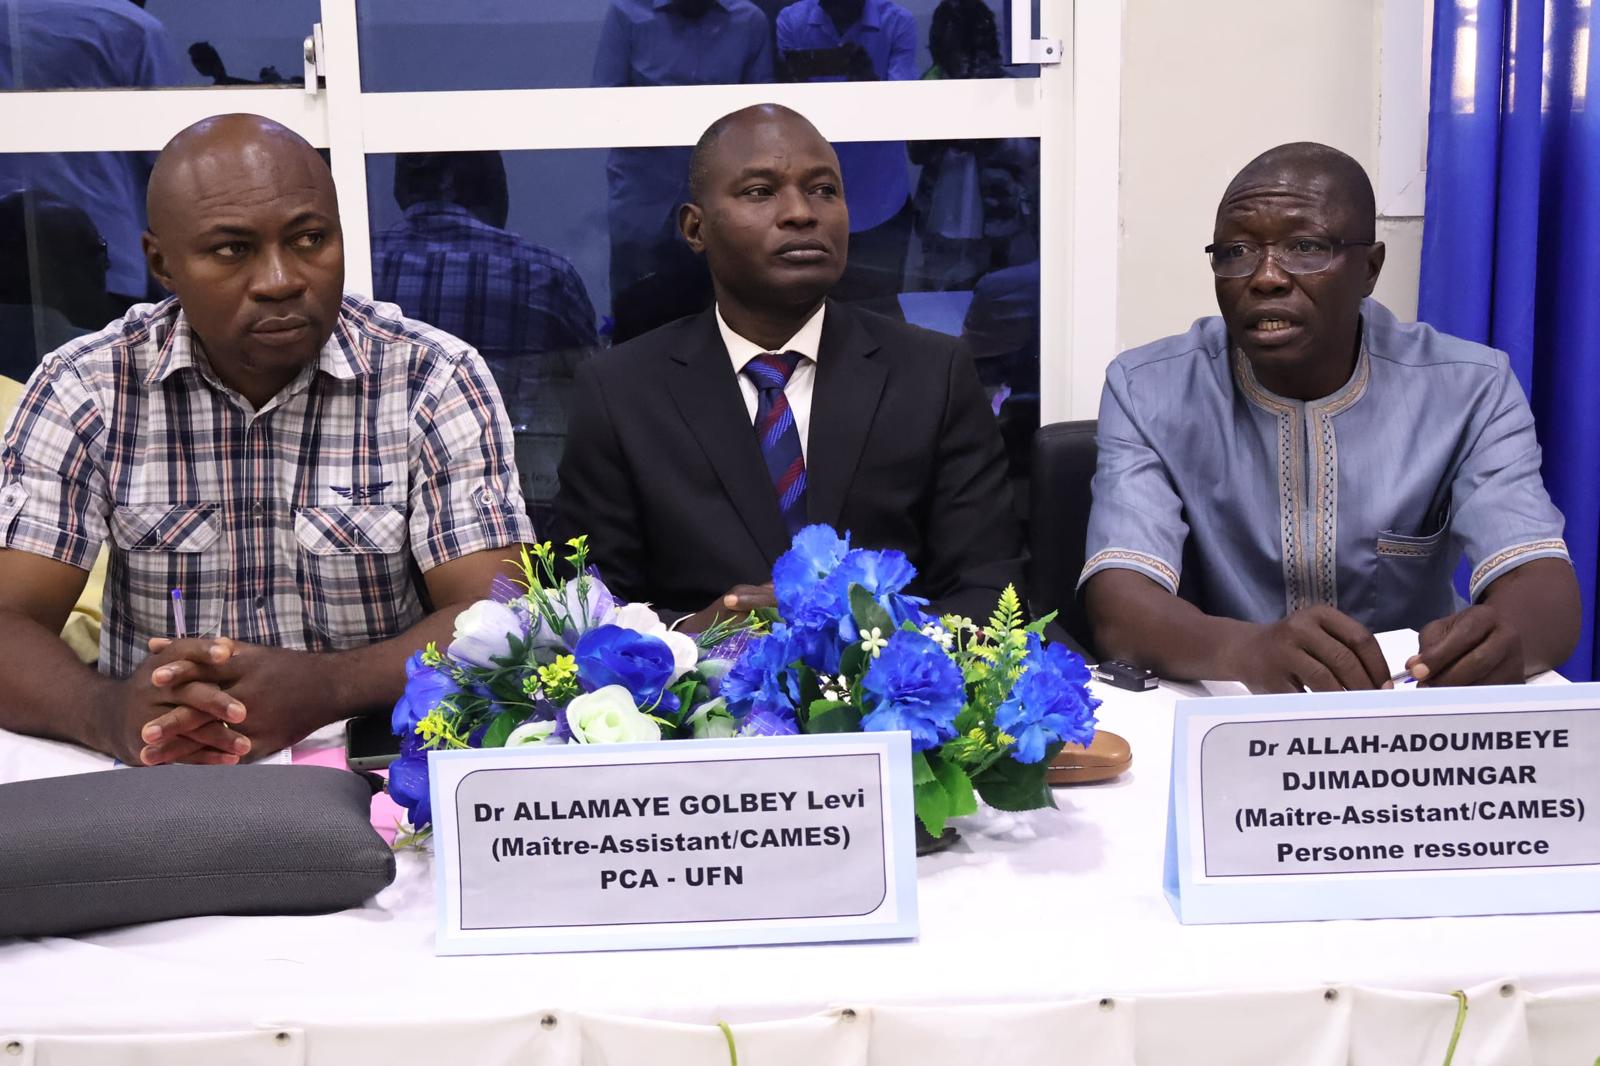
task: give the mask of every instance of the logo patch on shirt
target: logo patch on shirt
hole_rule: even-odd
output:
[[[377,482],[363,485],[345,486],[330,485],[331,490],[346,500],[357,501],[366,501],[374,499],[381,494],[384,489],[391,485],[393,481]]]

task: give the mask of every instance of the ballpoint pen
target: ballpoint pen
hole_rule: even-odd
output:
[[[184,616],[182,590],[174,587],[171,592],[174,632],[174,639],[181,640],[186,638],[186,629]]]

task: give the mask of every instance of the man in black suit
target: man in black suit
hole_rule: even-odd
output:
[[[911,592],[929,597],[940,611],[986,619],[1006,583],[1020,584],[1022,548],[998,426],[969,358],[955,339],[826,299],[845,269],[849,222],[836,154],[808,120],[784,107],[761,104],[721,118],[704,133],[691,158],[691,201],[680,209],[679,226],[690,248],[705,256],[714,282],[715,307],[650,332],[589,361],[579,372],[556,504],[558,541],[587,532],[599,573],[618,597],[652,603],[687,631],[698,631],[720,615],[772,604],[771,567],[801,525],[821,522],[851,533],[853,546],[901,549],[920,572]]]

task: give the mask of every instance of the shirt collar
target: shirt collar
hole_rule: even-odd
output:
[[[799,330],[784,344],[774,350],[778,352],[796,352],[815,364],[818,358],[823,323],[826,306],[825,301]],[[774,349],[766,349],[736,333],[728,326],[720,312],[720,307],[715,307],[716,321],[736,375],[740,374],[751,360]]]
[[[1310,401],[1298,401],[1279,396],[1261,384],[1254,373],[1253,366],[1240,347],[1232,346],[1232,357],[1234,376],[1243,392],[1255,405],[1275,414],[1288,410],[1303,409],[1329,414],[1337,414],[1349,408],[1364,395],[1370,380],[1370,360],[1365,322],[1360,323],[1361,332],[1356,361],[1350,376],[1342,386],[1329,395]]]
[[[368,372],[372,366],[363,338],[351,321],[353,305],[350,297],[345,296],[333,332],[321,350],[315,365],[317,370],[341,380],[351,380]],[[182,369],[193,367],[204,377],[221,386],[203,354],[198,352],[198,341],[182,309],[173,298],[174,319],[173,324],[145,378],[146,387],[152,387]]]
[[[653,0],[652,4],[652,8],[658,11],[668,7],[673,3],[673,0]],[[714,6],[719,7],[726,11],[731,9],[732,0],[714,0]]]

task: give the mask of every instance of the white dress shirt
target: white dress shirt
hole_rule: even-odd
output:
[[[716,321],[730,358],[753,426],[758,406],[759,392],[754,382],[742,372],[750,361],[767,352],[795,352],[804,357],[797,365],[784,389],[794,418],[803,458],[808,458],[808,433],[818,354],[826,304],[822,304],[793,337],[775,349],[763,348],[733,331],[716,307]]]

